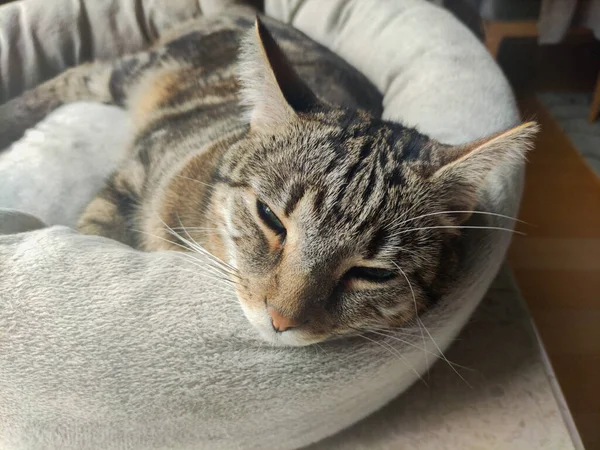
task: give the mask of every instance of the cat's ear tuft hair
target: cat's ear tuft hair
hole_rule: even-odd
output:
[[[283,52],[257,15],[254,27],[248,34],[241,46],[238,74],[241,85],[241,95],[243,105],[248,108],[248,117],[252,131],[262,131],[271,130],[275,127],[286,124],[293,120],[297,113],[310,111],[319,103],[315,95],[299,77]]]
[[[532,148],[535,136],[539,130],[538,124],[534,122],[529,122],[513,128],[465,145],[451,147],[444,150],[440,157],[441,166],[436,171],[430,179],[440,187],[440,193],[448,210],[459,211],[473,211],[479,200],[478,195],[490,171],[499,165],[518,164],[524,161],[527,151]],[[470,217],[471,213],[464,213],[455,216],[458,222],[463,222]]]

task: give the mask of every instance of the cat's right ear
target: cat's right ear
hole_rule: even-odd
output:
[[[241,51],[238,76],[242,87],[241,92],[242,102],[248,109],[250,126],[252,131],[268,131],[291,122],[299,112],[307,112],[315,108],[319,102],[316,96],[298,76],[287,58],[268,30],[257,16],[255,25],[242,44]]]
[[[447,210],[462,212],[453,216],[459,222],[466,222],[479,200],[478,196],[486,181],[488,174],[496,167],[500,165],[520,164],[525,158],[526,153],[533,145],[533,141],[540,128],[536,122],[529,122],[469,144],[445,148],[440,154],[437,162],[440,166],[429,180],[437,187],[438,200],[444,204]]]

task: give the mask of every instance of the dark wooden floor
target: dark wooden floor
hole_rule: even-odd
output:
[[[542,339],[586,449],[600,449],[600,181],[586,164],[559,125],[535,98],[535,92],[569,90],[591,92],[600,68],[600,43],[578,37],[562,45],[541,48],[532,40],[508,43],[501,51],[499,61],[516,88],[523,116],[537,119],[543,127],[535,149],[529,156],[525,190],[519,218],[533,225],[522,228],[528,236],[515,238],[509,253],[509,260]]]

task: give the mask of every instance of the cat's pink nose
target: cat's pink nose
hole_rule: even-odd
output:
[[[290,329],[300,326],[300,323],[292,319],[282,315],[272,306],[268,306],[267,309],[268,313],[271,318],[272,325],[276,332],[283,332]]]

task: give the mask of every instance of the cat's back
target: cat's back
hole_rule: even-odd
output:
[[[336,105],[365,109],[377,116],[381,115],[382,97],[375,87],[358,71],[340,57],[291,26],[264,16],[263,21],[291,62],[299,75],[318,96]],[[196,69],[196,76],[200,75],[201,80],[197,80],[198,84],[236,77],[239,69],[237,65],[241,43],[254,26],[255,14],[247,9],[222,14],[218,16],[197,18],[174,29],[163,38],[160,44],[166,57],[188,64]]]

